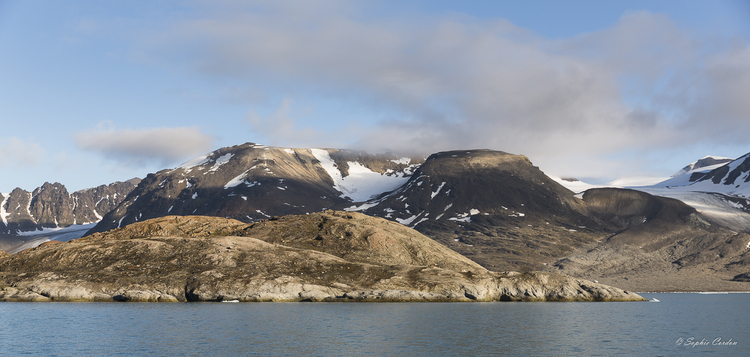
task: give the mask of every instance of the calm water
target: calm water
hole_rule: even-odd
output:
[[[458,355],[610,356],[615,355],[680,356],[692,354],[727,356],[750,355],[750,294],[641,294],[648,299],[657,298],[662,302],[622,303],[244,303],[0,303],[0,355],[59,355],[63,356],[100,355],[165,355],[281,355],[296,356],[419,355],[423,356]],[[718,339],[731,344],[727,346],[714,345]]]

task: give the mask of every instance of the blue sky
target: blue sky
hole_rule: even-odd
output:
[[[628,175],[668,176],[705,155],[738,157],[750,151],[750,1],[246,1],[0,1],[0,193],[20,187],[29,191],[47,181],[63,183],[72,191],[156,172],[220,147],[250,142],[291,147],[334,147],[424,154],[442,150],[488,148],[526,155],[546,173],[601,182]]]

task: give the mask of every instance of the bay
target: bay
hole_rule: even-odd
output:
[[[425,356],[457,355],[474,356],[601,356],[624,355],[672,356],[697,355],[734,356],[750,354],[750,294],[694,294],[661,293],[641,295],[661,302],[611,302],[531,303],[509,302],[475,303],[0,303],[0,355],[41,355],[56,356],[106,355],[167,356],[177,355],[200,356],[258,355],[267,356],[394,356],[398,355]]]

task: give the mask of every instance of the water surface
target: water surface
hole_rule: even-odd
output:
[[[657,298],[660,302],[595,303],[573,302],[547,303],[498,302],[490,303],[0,303],[0,343],[3,355],[243,355],[320,356],[467,355],[601,356],[622,355],[677,356],[695,354],[721,355],[747,355],[750,349],[750,294],[641,294],[648,299]]]

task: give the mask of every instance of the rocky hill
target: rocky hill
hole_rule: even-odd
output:
[[[24,236],[32,235],[45,229],[60,228],[97,222],[102,219],[102,216],[118,205],[139,183],[140,179],[134,179],[123,182],[117,182],[92,188],[69,193],[64,185],[57,183],[47,183],[31,192],[18,188],[9,193],[0,193],[0,249],[7,249],[24,241]]]
[[[253,222],[276,216],[317,212],[356,200],[365,200],[397,188],[408,178],[414,166],[422,163],[420,159],[399,157],[391,154],[373,155],[361,152],[330,149],[295,149],[270,147],[248,143],[218,150],[190,161],[177,168],[148,175],[130,195],[106,215],[90,233],[102,232],[152,218],[162,217],[168,215],[204,215],[233,218],[245,222]]]
[[[11,256],[0,256],[0,301],[89,301],[93,300],[144,301],[478,301],[504,300],[523,301],[638,301],[644,299],[633,293],[555,273],[499,273],[491,272],[413,230],[393,222],[356,213],[327,211],[308,215],[290,216],[249,224],[230,219],[197,216],[185,217],[171,216],[137,223],[105,233],[99,233],[66,243],[47,243]]]

